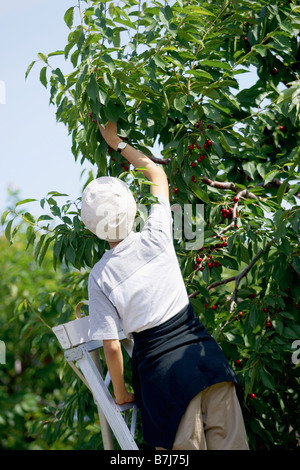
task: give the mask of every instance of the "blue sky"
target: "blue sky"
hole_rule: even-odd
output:
[[[64,13],[71,6],[76,4],[75,0],[15,0],[11,2],[1,0],[0,13],[0,83],[5,84],[5,103],[0,104],[0,213],[6,208],[8,186],[19,188],[21,199],[30,198],[42,199],[49,191],[54,190],[69,194],[72,200],[80,195],[84,180],[80,179],[82,168],[79,162],[75,163],[71,150],[71,140],[64,125],[56,123],[55,108],[49,105],[49,90],[44,88],[39,80],[40,64],[36,64],[25,82],[25,71],[30,63],[37,58],[37,52],[49,53],[58,50],[64,49],[69,31],[63,20]],[[64,59],[58,56],[54,58],[56,64],[66,70]],[[34,206],[28,204],[28,209]]]
[[[63,19],[64,13],[69,7],[77,4],[77,0],[13,0],[12,2],[1,0],[0,13],[0,84],[5,84],[5,104],[0,104],[0,214],[7,208],[7,187],[19,188],[21,199],[30,198],[41,199],[50,191],[57,191],[68,194],[72,200],[80,196],[85,178],[81,179],[80,175],[83,169],[79,162],[76,163],[71,152],[71,140],[64,125],[56,122],[54,106],[49,106],[49,90],[43,87],[39,80],[41,64],[36,63],[25,82],[25,72],[29,64],[36,59],[38,52],[48,53],[65,48],[69,31]],[[55,56],[52,64],[61,68],[65,74],[72,70],[65,62],[63,56]],[[250,86],[254,77],[253,73],[237,75],[242,87]],[[37,216],[43,212],[38,204],[27,205],[28,210]],[[86,163],[85,169],[93,168]]]

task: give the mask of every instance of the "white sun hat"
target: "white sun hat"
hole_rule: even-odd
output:
[[[81,218],[87,229],[101,239],[112,242],[116,242],[124,239],[131,232],[135,218],[137,209],[136,203],[131,191],[123,181],[115,177],[104,176],[96,179],[90,182],[85,189],[82,196],[81,211]]]

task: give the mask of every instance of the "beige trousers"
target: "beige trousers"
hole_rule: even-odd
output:
[[[178,428],[172,450],[249,450],[248,442],[241,410],[239,402],[236,394],[235,385],[231,382],[223,382],[208,387],[193,398],[181,420]],[[158,451],[164,449],[157,447]]]

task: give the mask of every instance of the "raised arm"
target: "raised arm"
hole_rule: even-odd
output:
[[[146,178],[155,185],[151,185],[151,193],[154,195],[162,195],[169,199],[169,189],[167,177],[163,169],[157,165],[148,157],[128,144],[121,152],[121,155],[125,158],[136,168],[146,168],[146,170],[142,170]],[[123,140],[117,135],[117,128],[116,124],[109,122],[104,129],[98,122],[98,124],[101,134],[109,146],[115,150],[117,150],[118,146]]]

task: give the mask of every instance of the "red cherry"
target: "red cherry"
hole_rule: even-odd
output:
[[[191,167],[195,167],[196,166],[196,162],[192,162],[191,165]]]
[[[46,364],[50,364],[52,361],[52,357],[48,355],[49,356],[47,356],[43,359],[43,363]]]
[[[95,121],[92,117],[92,112],[90,112],[89,115],[92,120],[93,123],[96,123],[96,119]]]
[[[208,268],[211,269],[213,267],[213,263],[209,262],[210,263],[207,263]]]
[[[233,203],[234,201],[235,203],[239,201],[239,198],[238,197],[234,197],[233,199]]]
[[[238,317],[240,317],[241,318],[243,314],[243,312],[241,311],[239,312],[238,313]]]
[[[173,193],[176,194],[178,193],[178,188],[174,188]]]
[[[266,327],[269,328],[273,327],[272,326],[272,322],[268,320],[266,323]]]
[[[211,124],[210,124],[206,127],[209,129],[213,129],[213,125]]]
[[[208,309],[209,307],[209,305],[207,304],[205,304],[205,308]]]
[[[266,307],[262,310],[266,313],[268,313],[268,311],[269,311],[267,307]]]
[[[212,146],[212,141],[209,139],[207,139],[204,144],[204,149],[207,149]]]
[[[215,306],[214,304],[212,307],[213,310],[216,310],[217,308],[216,304]]]
[[[204,260],[202,258],[198,257],[197,258],[197,263],[201,264],[200,263]]]
[[[195,176],[192,176],[191,179],[195,184],[196,182],[197,181]]]
[[[236,365],[240,365],[241,362],[240,359],[237,359],[235,362]]]
[[[189,147],[189,150],[193,151],[192,150],[194,149],[194,145],[189,145],[188,149]]]
[[[197,143],[196,146],[197,149],[201,149],[201,148]]]

